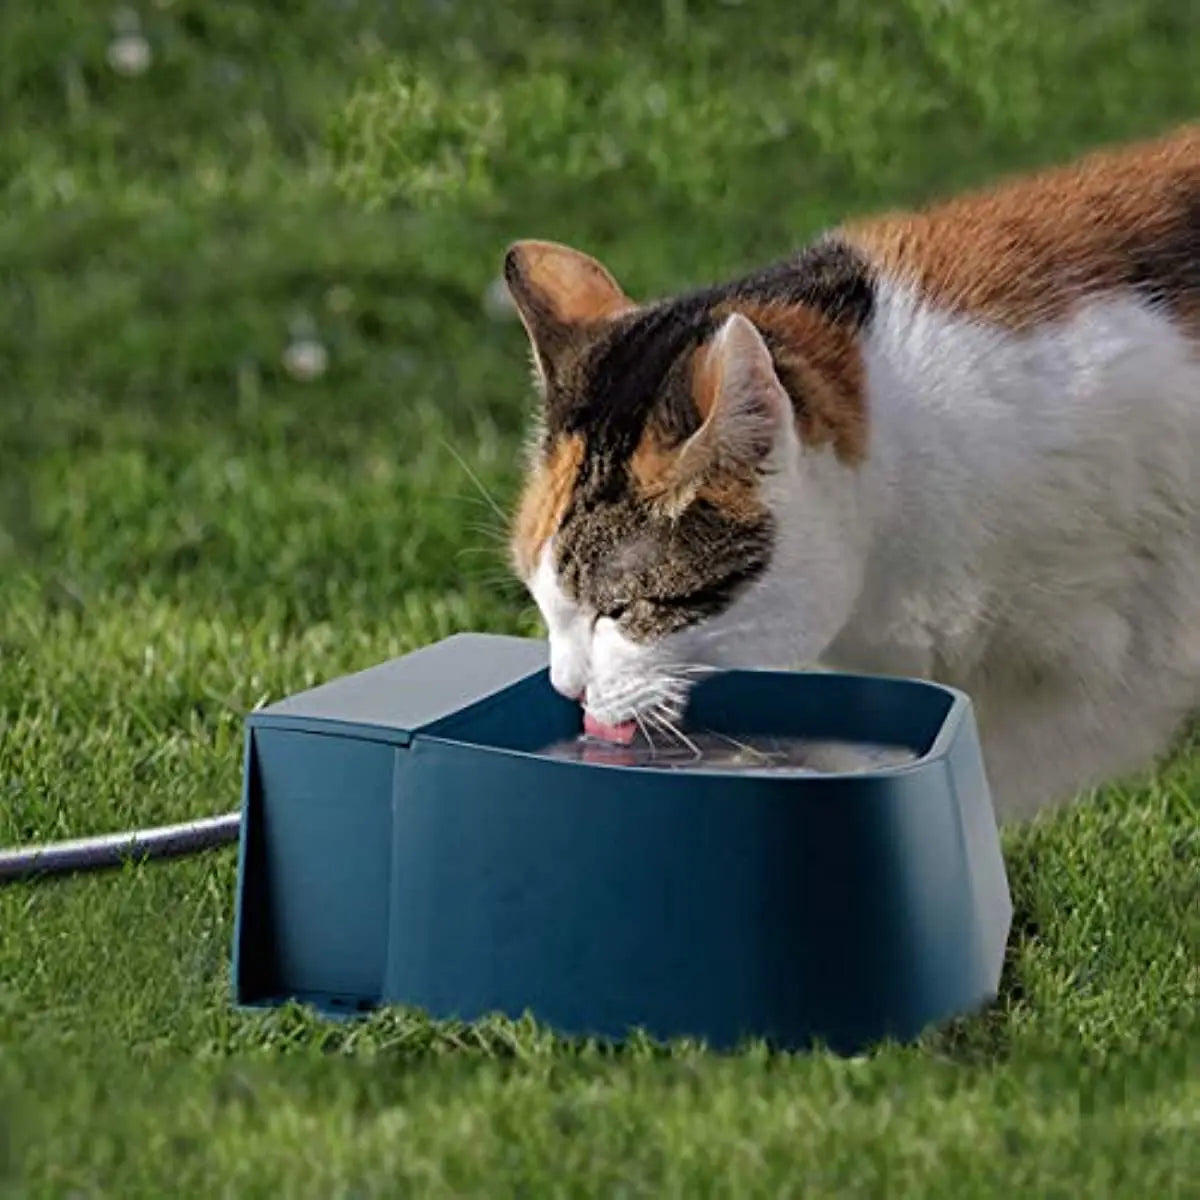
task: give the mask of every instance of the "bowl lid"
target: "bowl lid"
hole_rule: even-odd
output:
[[[251,713],[246,720],[251,727],[331,732],[331,727],[353,727],[355,735],[406,746],[416,733],[511,686],[515,682],[546,669],[549,649],[544,641],[516,637],[468,633],[456,635],[362,671],[343,676],[291,696]]]

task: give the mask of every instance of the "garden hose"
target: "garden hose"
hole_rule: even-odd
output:
[[[127,862],[181,857],[235,842],[239,835],[241,813],[236,810],[220,815],[176,824],[0,850],[0,884],[24,879],[117,867]]]

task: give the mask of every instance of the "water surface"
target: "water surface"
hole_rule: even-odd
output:
[[[918,755],[908,747],[869,742],[762,735],[726,735],[708,731],[684,731],[685,741],[662,734],[652,745],[639,735],[631,745],[613,744],[584,735],[551,743],[539,751],[542,756],[576,762],[669,770],[741,771],[750,770],[802,774],[853,774],[889,768],[915,761]]]

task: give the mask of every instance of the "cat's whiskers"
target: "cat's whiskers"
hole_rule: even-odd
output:
[[[607,698],[611,707],[619,703],[633,703],[634,707],[643,707],[644,703],[658,698],[664,691],[669,694],[681,687],[686,686],[684,681],[674,678],[670,673],[659,668],[650,679],[635,679],[620,687]],[[643,703],[635,703],[638,699]]]
[[[444,493],[439,495],[439,499],[446,502],[469,505],[484,509],[491,514],[494,510],[491,503],[477,495],[460,493]]]
[[[656,752],[657,748],[654,743],[653,738],[645,721],[641,713],[635,713],[634,719],[637,724],[640,731],[651,751],[652,755]]]
[[[464,525],[463,529],[468,532],[484,536],[497,546],[502,546],[508,542],[508,531],[501,527],[484,523],[472,522]]]
[[[659,679],[658,685],[655,689],[656,695],[651,707],[657,707],[677,715],[684,705],[689,686],[686,681],[667,678]]]
[[[733,746],[742,753],[749,755],[764,763],[771,763],[775,758],[769,752],[761,750],[730,735],[717,730],[709,730],[708,732]]]
[[[460,547],[454,551],[453,556],[456,561],[474,560],[466,566],[472,578],[480,578],[479,573],[473,567],[490,568],[487,573],[490,581],[511,589],[519,588],[524,591],[523,586],[509,565],[505,549],[502,545],[485,543]]]
[[[676,737],[680,743],[690,749],[695,759],[699,760],[702,756],[700,748],[676,725],[657,707],[651,712],[658,724]]]
[[[603,693],[603,702],[606,709],[619,710],[626,706],[630,707],[635,710],[642,706],[637,703],[637,699],[646,692],[646,686],[641,680],[623,685],[610,693]]]
[[[483,574],[465,573],[465,580],[472,584],[494,590],[508,598],[520,599],[520,594],[517,589],[518,585],[513,584],[511,580],[501,574]]]
[[[656,713],[648,710],[645,714],[645,719],[652,725],[668,736],[668,740],[673,737],[661,722]]]
[[[660,707],[678,715],[690,686],[687,680],[660,675],[652,681],[636,680],[602,696],[604,709],[620,712],[627,709],[631,719],[636,720],[640,714],[649,709]]]
[[[477,474],[466,460],[448,440],[441,438],[442,443],[455,458],[464,472],[477,489],[488,506],[499,518],[503,524],[507,525],[509,518],[495,498],[488,490]]]
[[[720,668],[707,664],[692,663],[667,663],[661,669],[668,680],[674,676],[685,676],[717,673]]]
[[[680,710],[686,706],[687,698],[695,684],[695,680],[682,676],[665,675],[662,679],[660,689],[663,700],[674,710]]]

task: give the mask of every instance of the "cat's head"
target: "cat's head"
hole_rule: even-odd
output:
[[[509,248],[505,278],[530,338],[540,410],[511,542],[513,564],[540,607],[549,632],[552,683],[608,725],[654,714],[677,717],[690,684],[706,666],[793,666],[820,653],[845,620],[859,582],[853,542],[854,478],[863,440],[861,413],[839,388],[857,389],[858,352],[820,314],[769,297],[716,290],[644,306],[629,299],[604,267],[587,255],[553,243],[526,241]],[[816,353],[797,353],[807,341]]]

